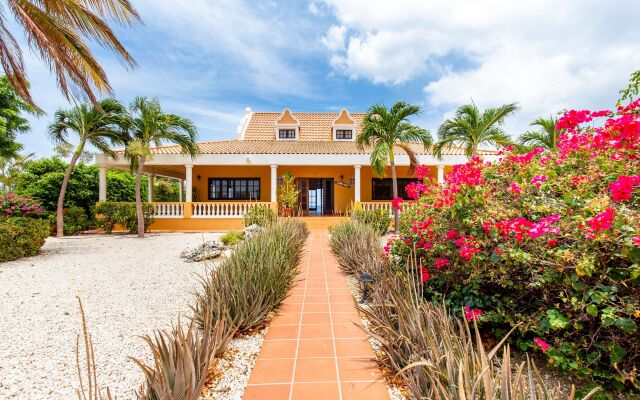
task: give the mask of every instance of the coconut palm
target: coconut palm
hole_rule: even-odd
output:
[[[370,161],[373,172],[378,176],[384,176],[386,167],[388,163],[391,169],[393,197],[398,197],[397,176],[395,166],[395,150],[399,148],[407,154],[409,158],[411,171],[417,164],[417,158],[409,143],[421,143],[426,149],[432,145],[432,139],[428,131],[412,124],[407,120],[411,116],[418,115],[422,109],[417,105],[411,105],[404,102],[397,102],[389,109],[382,104],[376,104],[370,107],[363,121],[363,128],[356,139],[356,146],[362,150],[367,149],[371,151]],[[398,210],[394,210],[394,230],[397,234],[399,222]]]
[[[0,62],[12,85],[18,94],[28,103],[35,106],[29,91],[22,51],[13,34],[9,31],[6,10],[14,16],[18,24],[22,29],[31,50],[35,51],[56,76],[58,85],[65,96],[69,99],[71,87],[78,87],[84,92],[92,103],[98,104],[94,91],[96,89],[101,93],[110,93],[111,89],[106,74],[89,48],[87,41],[93,41],[120,56],[129,67],[136,66],[135,61],[120,42],[108,23],[113,22],[120,25],[131,25],[140,21],[140,17],[128,0],[8,0],[0,13]]]
[[[556,128],[557,118],[551,116],[548,118],[539,118],[533,121],[529,126],[537,126],[541,129],[537,131],[529,131],[524,133],[519,139],[520,145],[531,148],[535,147],[543,148],[550,151],[554,150],[556,148],[557,138],[560,133]]]
[[[65,173],[57,202],[56,223],[57,236],[62,237],[64,233],[63,209],[65,196],[70,177],[78,159],[82,156],[86,143],[91,144],[98,150],[115,158],[115,153],[110,147],[116,145],[124,145],[126,141],[126,136],[122,129],[121,125],[126,114],[126,108],[116,100],[106,99],[95,105],[84,103],[67,110],[59,109],[54,113],[54,122],[49,125],[49,135],[52,141],[57,144],[70,145],[68,138],[72,132],[79,137],[79,141],[71,155],[71,159]]]
[[[458,108],[454,118],[446,120],[440,127],[438,131],[438,141],[434,146],[434,153],[438,158],[442,158],[442,151],[449,146],[460,146],[464,148],[465,155],[470,158],[477,156],[479,146],[483,145],[502,146],[510,144],[512,139],[501,129],[505,119],[519,111],[516,103],[507,104],[494,108],[489,108],[482,111],[472,102]]]
[[[153,157],[150,149],[152,145],[159,146],[166,142],[178,144],[181,148],[183,153],[195,156],[199,150],[196,143],[197,135],[197,128],[191,120],[172,114],[164,114],[157,99],[150,99],[143,97],[136,97],[130,106],[130,115],[126,123],[126,129],[130,138],[125,154],[131,161],[131,168],[136,171],[136,210],[138,225],[138,237],[144,237],[145,227],[141,196],[141,178],[143,171],[144,163]]]

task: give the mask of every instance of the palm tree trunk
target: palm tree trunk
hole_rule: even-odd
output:
[[[141,194],[141,178],[143,170],[143,166],[145,161],[145,157],[140,157],[136,176],[136,186],[135,190],[136,202],[136,210],[138,233],[138,237],[143,238],[145,233],[144,218],[142,203]]]
[[[64,201],[70,177],[75,165],[83,150],[84,145],[84,141],[81,140],[76,149],[65,172],[58,199],[57,203],[56,218],[56,237],[64,237]]]
[[[398,197],[397,177],[396,172],[394,160],[393,150],[390,150],[390,154],[389,156],[391,171],[392,179],[392,183],[393,197],[394,199]],[[399,210],[394,208],[394,233],[397,234],[399,230]]]

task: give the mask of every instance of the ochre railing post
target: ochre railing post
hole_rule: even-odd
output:
[[[192,217],[192,213],[193,207],[191,202],[184,202],[183,205],[184,206],[183,211],[183,218],[188,219],[189,219]]]

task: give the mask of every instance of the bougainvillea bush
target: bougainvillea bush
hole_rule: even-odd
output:
[[[403,209],[401,235],[384,248],[391,265],[400,270],[419,265],[411,270],[425,285],[424,296],[435,301],[444,301],[453,309],[461,309],[468,320],[477,322],[483,330],[500,334],[510,327],[517,326],[519,348],[544,353],[551,364],[564,370],[612,384],[618,389],[638,390],[640,361],[640,179],[640,101],[613,111],[568,111],[557,123],[563,134],[559,137],[557,150],[551,153],[538,149],[525,154],[516,154],[507,149],[501,155],[501,159],[493,164],[477,159],[455,167],[442,187],[428,182],[412,184],[407,190],[416,200],[411,204],[397,200],[393,205]],[[415,257],[417,263],[407,263],[408,257]]]
[[[44,209],[32,199],[20,196],[13,193],[10,193],[0,196],[0,262],[11,261],[22,257],[35,255],[44,244],[46,238],[49,234],[49,227],[48,222],[44,219],[38,217],[44,216]]]
[[[38,203],[32,199],[18,195],[12,192],[0,196],[0,217],[17,217],[21,216],[26,217],[36,217],[44,215],[44,208]]]

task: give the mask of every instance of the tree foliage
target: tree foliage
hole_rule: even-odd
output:
[[[28,121],[21,114],[25,113],[30,114],[38,114],[34,108],[24,101],[13,89],[7,77],[3,75],[0,79],[0,159],[8,159],[18,157],[18,153],[22,150],[22,145],[16,141],[18,134],[29,132],[30,128]]]

